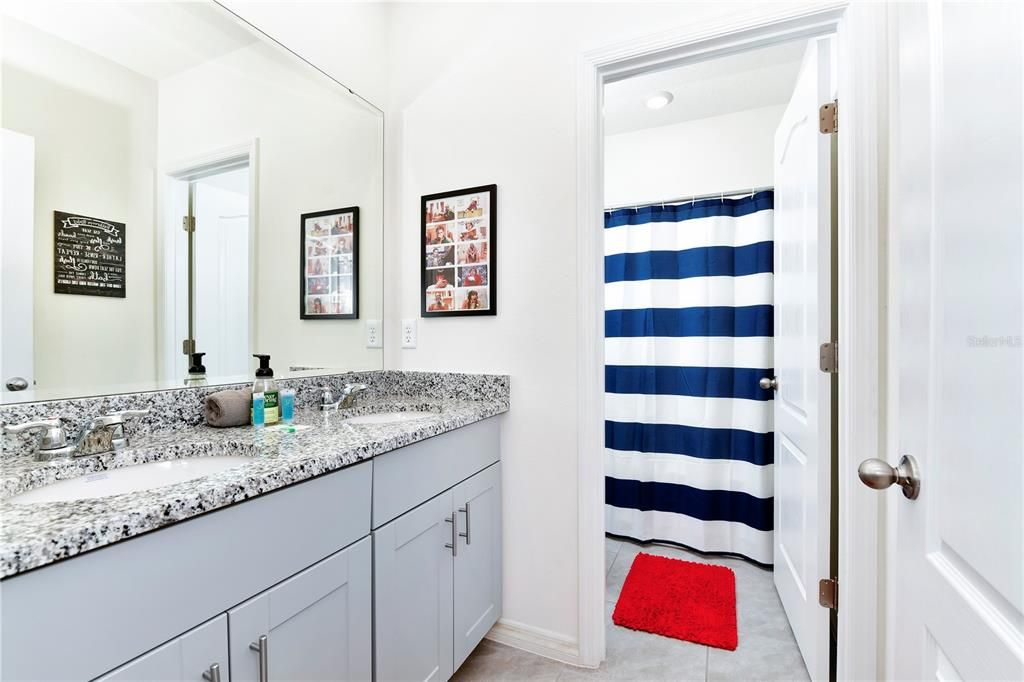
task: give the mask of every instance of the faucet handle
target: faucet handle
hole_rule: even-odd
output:
[[[352,395],[364,391],[368,389],[367,385],[363,383],[357,383],[355,384],[347,384],[343,387],[343,391],[342,391],[345,396]]]
[[[4,425],[4,432],[12,434],[17,434],[37,430],[42,432],[39,439],[37,450],[42,451],[56,450],[67,447],[67,435],[60,417],[52,417],[50,418],[13,425]]]
[[[87,430],[124,425],[124,418],[143,416],[149,413],[149,409],[131,410],[126,410],[105,412],[98,416],[91,419],[86,426]]]
[[[92,421],[92,425],[97,428],[108,426],[113,427],[111,430],[111,446],[115,451],[126,447],[129,443],[128,435],[124,427],[124,419],[132,417],[141,417],[149,414],[150,410],[147,407],[142,409],[131,409],[109,412],[98,418]]]

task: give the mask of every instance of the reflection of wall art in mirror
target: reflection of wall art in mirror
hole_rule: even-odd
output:
[[[54,293],[125,298],[125,224],[54,210]]]
[[[358,251],[359,207],[345,208],[302,214],[300,221],[300,319],[358,319]]]
[[[421,200],[421,264],[423,295],[421,299],[421,316],[426,317],[481,315],[496,315],[495,274],[496,252],[496,184],[424,196]]]

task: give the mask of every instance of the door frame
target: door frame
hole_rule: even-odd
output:
[[[161,168],[157,191],[156,223],[158,228],[156,241],[157,299],[157,326],[156,365],[161,383],[184,379],[175,375],[168,361],[174,349],[180,349],[181,340],[174,337],[174,305],[173,274],[168,268],[167,257],[174,252],[174,225],[164,226],[164,220],[167,207],[166,179],[184,180],[189,176],[202,173],[233,162],[246,160],[249,170],[249,291],[255,292],[257,271],[259,216],[259,137],[248,141],[214,150],[202,155],[174,161]],[[253,354],[256,341],[258,307],[254,296],[249,296],[249,354]]]
[[[837,679],[878,679],[884,675],[885,643],[877,634],[884,631],[884,588],[885,496],[874,495],[857,481],[856,470],[859,460],[885,451],[886,299],[888,64],[888,17],[884,6],[846,2],[766,4],[744,12],[724,12],[676,29],[597,49],[580,55],[577,71],[577,235],[578,473],[578,665],[596,668],[605,657],[604,488],[603,445],[604,422],[603,321],[603,84],[646,72],[765,46],[776,42],[833,33],[838,39],[838,82],[842,92],[838,148],[838,279],[839,378],[838,452],[839,574],[842,594],[858,596],[839,600]]]

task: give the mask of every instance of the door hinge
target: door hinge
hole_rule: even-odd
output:
[[[819,355],[819,366],[821,371],[827,373],[838,373],[838,346],[837,342],[821,343]]]
[[[184,355],[190,355],[195,353],[195,339],[184,339],[182,342],[182,351]]]
[[[832,134],[838,132],[838,99],[832,102],[821,105],[819,112],[820,133],[824,134]]]
[[[837,610],[838,606],[839,587],[837,578],[827,578],[819,580],[819,605],[826,608]]]
[[[190,233],[195,231],[196,223],[194,216],[184,216],[182,220],[182,225],[183,229],[186,233]]]

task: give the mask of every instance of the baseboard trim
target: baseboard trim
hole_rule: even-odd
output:
[[[580,661],[579,643],[576,639],[557,633],[506,619],[500,619],[488,633],[486,639],[567,664],[582,667]]]

